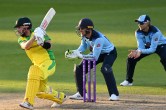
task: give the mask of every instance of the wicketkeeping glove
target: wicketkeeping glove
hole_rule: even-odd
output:
[[[72,59],[79,58],[83,58],[83,55],[77,50],[67,50],[65,53],[65,58]]]
[[[83,56],[80,51],[77,50],[73,52],[75,53],[77,57],[82,59],[83,57]]]
[[[65,58],[72,59],[77,58],[77,57],[74,53],[75,50],[67,50],[65,53]]]
[[[42,46],[44,43],[44,39],[45,41],[44,36],[45,34],[46,36],[46,32],[42,29],[39,27],[37,27],[34,31],[35,40],[37,41],[37,44]]]

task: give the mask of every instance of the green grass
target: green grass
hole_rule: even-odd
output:
[[[53,48],[56,58],[57,65],[57,69],[54,75],[49,78],[49,84],[59,91],[63,91],[70,94],[76,91],[74,76],[73,71],[73,67],[74,63],[79,64],[79,60],[74,61],[68,60],[64,58],[64,52],[68,49],[76,49],[80,43],[80,38],[76,35],[75,31],[75,27],[80,19],[84,17],[90,17],[94,21],[95,25],[95,29],[99,30],[105,34],[115,45],[117,48],[118,53],[118,57],[113,67],[115,77],[118,84],[125,79],[126,61],[128,50],[136,48],[136,43],[134,35],[134,31],[138,28],[134,21],[139,15],[144,14],[149,14],[152,20],[152,23],[160,28],[162,32],[166,35],[165,27],[166,27],[165,21],[166,15],[165,16],[166,8],[165,6],[166,2],[165,0],[146,0],[148,1],[142,0],[115,0],[117,1],[111,0],[83,0],[42,0],[44,1],[37,0],[31,1],[33,0],[24,1],[26,0],[0,0],[0,48],[1,52],[0,57],[0,92],[23,92],[25,91],[27,72],[31,63],[25,54],[23,50],[21,50],[17,42],[17,38],[14,32],[13,27],[17,18],[24,16],[27,16],[31,18],[33,23],[33,27],[37,27],[39,25],[45,14],[50,7],[54,7],[56,9],[57,13],[48,28],[47,33],[51,36],[53,44]],[[120,94],[138,94],[161,95],[166,95],[166,74],[162,66],[159,61],[159,57],[156,55],[152,55],[140,61],[137,66],[135,71],[134,82],[135,86],[129,87],[122,87],[118,86]],[[100,64],[97,68],[97,93],[107,93],[107,90],[104,79],[100,71]]]

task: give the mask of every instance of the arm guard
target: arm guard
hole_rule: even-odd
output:
[[[51,43],[47,42],[44,42],[43,46],[42,47],[46,49],[52,48],[51,47]]]

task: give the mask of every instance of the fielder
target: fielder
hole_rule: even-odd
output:
[[[80,20],[77,27],[77,32],[81,37],[81,43],[78,49],[74,50],[70,50],[65,52],[66,59],[67,58],[71,59],[76,58],[95,58],[96,60],[96,64],[103,63],[101,69],[101,71],[103,75],[108,89],[109,95],[110,95],[109,100],[119,100],[119,93],[117,88],[116,83],[113,72],[112,67],[114,62],[117,57],[117,54],[115,46],[101,33],[98,31],[94,30],[94,25],[92,21],[88,18],[84,18]],[[82,100],[83,98],[83,64],[82,62],[77,66],[75,68],[75,74],[77,90],[78,92],[75,94],[69,97],[71,99]],[[88,48],[92,52],[87,55],[80,54],[83,52],[87,50]],[[88,70],[88,64],[86,64],[86,70]],[[93,62],[91,62],[91,70],[92,68]],[[87,74],[87,71],[86,72]]]
[[[20,18],[16,21],[16,25],[14,27],[16,30],[16,34],[19,36],[18,41],[18,42],[23,50],[24,49],[28,57],[29,57],[33,64],[30,66],[28,74],[26,90],[24,99],[22,103],[20,103],[20,106],[29,109],[33,109],[34,101],[35,96],[46,99],[51,100],[54,102],[52,106],[53,107],[58,104],[62,104],[65,99],[66,99],[66,95],[62,92],[59,92],[54,90],[50,87],[47,84],[47,82],[48,76],[52,75],[55,71],[56,66],[55,57],[53,52],[51,49],[51,40],[44,30],[43,31],[40,27],[36,28],[33,32],[32,25],[32,23],[30,19],[26,17],[22,17],[24,18]]]
[[[138,61],[142,60],[141,59],[154,53],[158,54],[159,58],[160,56],[160,61],[162,64],[166,72],[166,39],[159,29],[156,27],[152,25],[151,26],[151,21],[149,16],[147,15],[142,15],[137,19],[134,21],[138,23],[138,25],[139,29],[135,31],[135,35],[137,42],[137,46],[138,46],[136,50],[131,50],[128,56],[127,61],[127,69],[126,80],[119,84],[122,86],[132,86],[133,84],[133,78],[135,67]]]

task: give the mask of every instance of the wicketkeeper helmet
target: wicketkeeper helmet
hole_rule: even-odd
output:
[[[78,29],[82,29],[86,28],[89,29],[93,29],[94,28],[94,24],[93,24],[92,20],[91,20],[88,18],[84,18],[80,20],[78,24],[79,25],[75,27]]]
[[[21,17],[23,18],[19,18],[16,22],[15,26],[13,27],[16,28],[22,26],[29,26],[28,30],[29,29],[33,28],[32,27],[32,23],[30,19],[26,17]]]

